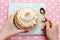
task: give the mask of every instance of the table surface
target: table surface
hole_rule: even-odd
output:
[[[59,13],[60,9],[60,0],[0,0],[0,33],[2,29],[4,24],[5,24],[6,20],[7,20],[8,10],[8,4],[11,3],[45,3],[47,7],[46,12],[46,18],[51,19],[52,20],[53,18],[53,22],[54,20],[57,24],[59,29],[58,28],[58,33],[59,35],[58,36],[59,40],[60,40],[60,26],[59,28],[60,24],[59,26],[60,22],[60,17],[59,19],[60,15],[60,11]],[[38,35],[32,36],[20,36],[16,35],[12,37],[8,40],[46,40],[46,38],[42,35],[40,35],[36,36]]]

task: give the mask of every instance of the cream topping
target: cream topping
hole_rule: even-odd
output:
[[[19,21],[20,21],[20,23],[24,25],[25,27],[34,26],[32,25],[36,24],[36,20],[38,17],[37,16],[37,12],[31,8],[24,8],[20,9],[17,16]]]

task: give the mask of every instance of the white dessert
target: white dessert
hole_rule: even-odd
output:
[[[34,9],[30,8],[21,8],[18,12],[17,17],[19,21],[20,24],[22,24],[22,26],[28,27],[32,26],[32,28],[35,23],[36,25],[36,19],[38,18],[37,13]]]

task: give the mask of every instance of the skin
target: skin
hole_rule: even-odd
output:
[[[14,26],[13,22],[14,16],[17,14],[14,14],[9,17],[8,18],[7,22],[6,22],[2,31],[0,34],[0,40],[6,40],[10,37],[18,33],[22,33],[26,31],[24,30],[16,30],[16,28]],[[42,29],[43,33],[45,29],[46,31],[45,32],[48,39],[49,40],[58,40],[58,39],[57,35],[58,37],[57,33],[58,35],[57,26],[55,25],[56,24],[51,21],[50,22],[48,21],[44,23],[46,24],[45,25]],[[51,25],[51,29],[50,27]],[[53,35],[53,36],[52,37],[52,35]]]
[[[17,14],[14,14],[10,16],[10,18],[9,16],[7,21],[4,25],[4,27],[1,33],[0,34],[0,40],[4,40],[16,34],[25,32],[25,30],[16,30],[16,28],[14,26],[13,22],[14,16]]]
[[[45,22],[45,24],[42,29],[43,32],[45,33],[48,40],[58,40],[58,30],[57,26],[54,22],[50,20],[50,21]]]

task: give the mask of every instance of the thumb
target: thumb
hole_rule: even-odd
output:
[[[30,32],[28,30],[16,30],[15,33],[23,33]]]
[[[16,33],[24,33],[26,31],[24,30],[16,30]]]
[[[44,32],[46,31],[46,25],[44,25],[41,30]]]
[[[13,30],[10,35],[14,35],[20,33],[24,33],[26,31],[22,30]]]
[[[50,23],[48,22],[46,22],[46,31],[49,30],[50,30]]]

